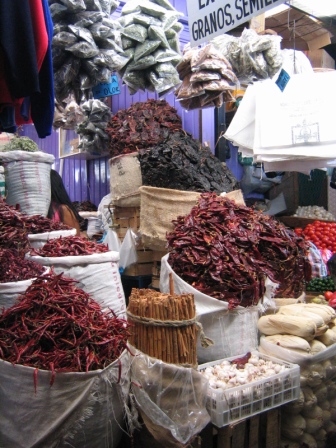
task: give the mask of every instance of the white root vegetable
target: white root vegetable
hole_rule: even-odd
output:
[[[326,429],[327,434],[330,433],[336,433],[336,425],[333,421],[329,420],[331,421],[327,422],[326,423],[324,426],[325,431]]]
[[[325,384],[321,384],[321,385],[315,388],[314,391],[315,396],[318,404],[325,402],[327,402],[326,401],[328,397],[328,389],[326,385]]]
[[[326,425],[331,419],[331,412],[328,410],[323,410],[322,418],[323,420],[323,425]]]
[[[282,438],[280,442],[280,448],[300,448],[300,443],[293,441],[288,439]]]
[[[302,337],[308,340],[312,340],[316,333],[317,328],[315,322],[311,319],[305,317],[284,315],[278,314],[262,316],[258,321],[258,328],[260,332],[266,335],[289,334],[297,336]]]
[[[321,375],[319,372],[310,370],[309,367],[302,367],[300,370],[300,380],[302,377],[306,379],[305,380],[304,382],[305,386],[313,387],[313,388],[318,386],[321,385],[324,380],[324,375]],[[302,385],[302,381],[300,384]]]
[[[306,421],[304,417],[300,414],[296,415],[290,415],[282,414],[282,421],[281,430],[282,436],[290,440],[299,441],[303,434],[306,428]]]
[[[317,443],[315,439],[312,435],[308,433],[304,433],[300,440],[301,444],[301,446],[306,446],[310,448],[317,448]]]
[[[333,422],[336,422],[336,398],[334,398],[330,400],[330,409],[329,409],[331,414],[330,417]]]
[[[315,405],[310,408],[302,410],[302,414],[305,418],[318,419],[322,419],[323,410],[317,405]]]
[[[322,417],[320,418],[306,418],[306,432],[310,434],[314,434],[320,429],[323,427],[323,421]]]
[[[313,408],[317,403],[317,398],[312,389],[313,388],[307,387],[305,387],[301,389],[304,395],[304,409],[307,410]]]
[[[316,355],[316,354],[321,352],[327,349],[326,345],[325,345],[320,341],[317,339],[313,339],[313,340],[309,342],[310,346],[310,352],[312,355]]]
[[[300,389],[300,394],[298,399],[288,403],[282,406],[282,411],[285,413],[291,414],[295,415],[298,414],[302,411],[304,405],[305,399],[302,389]]]
[[[327,437],[327,433],[324,428],[322,428],[316,432],[314,436],[315,440],[318,442],[325,442]]]
[[[322,335],[317,337],[317,339],[327,346],[327,347],[335,343],[336,343],[336,333],[333,331],[329,329]]]
[[[330,406],[331,408],[330,401],[328,400],[324,400],[326,401],[320,402],[318,404],[324,412],[326,409],[326,411],[330,411]]]

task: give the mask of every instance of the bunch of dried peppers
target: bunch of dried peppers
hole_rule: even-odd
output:
[[[297,236],[295,232],[273,218],[246,206],[238,205],[230,200],[212,193],[203,193],[197,204],[187,216],[179,217],[174,221],[174,230],[166,236],[171,250],[168,261],[175,273],[192,286],[203,293],[229,303],[229,308],[234,308],[239,305],[246,307],[257,304],[265,292],[265,277],[267,276],[274,282],[279,284],[276,295],[280,297],[298,297],[303,291],[305,282],[311,278],[311,267],[307,258],[309,247],[304,239]]]
[[[35,367],[35,388],[38,369],[50,370],[52,372],[50,384],[54,382],[55,372],[87,372],[92,370],[103,369],[118,358],[127,346],[130,325],[126,321],[115,316],[112,311],[103,312],[99,304],[81,289],[75,286],[75,281],[65,277],[61,274],[57,275],[52,272],[44,276],[38,277],[12,307],[6,309],[0,317],[0,356],[3,360],[16,364]]]
[[[182,120],[177,114],[177,110],[171,106],[164,100],[158,100],[150,99],[145,102],[137,102],[127,109],[119,110],[111,119],[107,126],[106,131],[110,137],[110,152],[111,156],[115,156],[135,152],[140,148],[147,148],[162,142],[170,133],[182,128]]]
[[[34,261],[28,260],[20,256],[20,254],[14,249],[6,249],[0,247],[0,283],[14,282],[32,279],[40,275],[45,271],[45,267],[42,266]]]
[[[41,215],[33,215],[31,216],[21,213],[17,208],[6,203],[4,199],[0,197],[0,247],[5,248],[13,248],[18,250],[23,253],[28,251],[29,247],[28,234],[35,234],[53,231],[54,230],[67,230],[71,228],[61,222],[55,222],[48,218]]]
[[[104,253],[109,251],[109,249],[106,245],[85,239],[85,238],[74,236],[62,237],[61,237],[50,240],[45,243],[43,247],[37,248],[32,248],[30,252],[31,255],[36,255],[44,257],[58,257],[71,256],[90,255],[98,253]]]

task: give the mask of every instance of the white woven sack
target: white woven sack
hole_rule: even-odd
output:
[[[26,290],[31,284],[33,282],[34,278],[30,279],[16,282],[0,283],[0,315],[2,310],[11,307],[15,302],[20,294],[23,294]]]
[[[183,280],[173,271],[168,262],[169,253],[161,258],[160,279],[160,291],[168,294],[170,290],[169,278],[169,274],[172,274],[174,285],[174,292],[177,294],[190,293],[194,295],[197,319],[202,324],[205,335],[214,341],[214,345],[204,348],[198,339],[197,348],[197,357],[199,363],[204,363],[241,354],[257,348],[258,344],[258,333],[257,324],[259,317],[260,309],[257,305],[249,308],[238,307],[234,310],[229,310],[227,302],[221,301],[212,297],[202,293]]]
[[[31,278],[31,279],[14,282],[0,283],[0,315],[3,308],[6,309],[12,306],[16,301],[20,295],[25,293],[26,289],[31,285],[35,278]],[[45,274],[49,272],[49,268],[46,267]]]
[[[118,266],[119,257],[119,253],[114,251],[110,251],[105,253],[98,253],[90,255],[57,257],[50,257],[32,256],[26,253],[26,258],[33,260],[45,266],[53,266],[56,274],[64,273],[65,276],[81,282],[79,286],[95,300],[104,309],[111,308],[119,318],[126,318],[126,304],[125,297]]]
[[[138,157],[138,153],[129,153],[131,154],[120,155],[109,160],[110,170],[110,191],[111,199],[114,205],[122,207],[136,207],[140,206],[140,197],[139,188],[142,184],[142,178],[140,164]]]
[[[61,237],[75,236],[77,231],[74,227],[73,229],[65,230],[58,230],[36,234],[28,234],[28,238],[30,246],[33,248],[39,248],[43,247],[45,243],[49,240],[50,240]]]
[[[118,359],[102,370],[74,373],[56,373],[54,384],[50,387],[51,371],[38,370],[36,392],[34,385],[34,368],[20,365],[14,365],[0,359],[0,448],[7,448],[107,448],[117,448],[121,438],[125,405],[129,393],[130,359],[128,352],[124,351]]]
[[[4,162],[5,170],[6,189],[7,191],[6,202],[10,205],[20,204],[20,212],[30,215],[38,214],[43,216],[47,215],[50,203],[51,192],[50,181],[50,169],[55,159],[53,155],[40,152],[11,151],[9,152],[0,153],[0,161]]]

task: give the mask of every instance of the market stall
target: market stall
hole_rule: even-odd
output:
[[[206,448],[330,448],[336,445],[336,339],[335,214],[324,197],[326,177],[318,191],[322,203],[306,205],[300,199],[300,174],[313,177],[312,170],[329,174],[336,164],[333,151],[335,139],[329,105],[334,96],[335,70],[315,71],[305,52],[282,48],[282,36],[275,31],[256,29],[250,21],[283,1],[242,10],[237,2],[228,2],[224,8],[211,2],[195,8],[181,1],[49,0],[35,6],[27,0],[21,12],[9,9],[19,27],[28,12],[23,31],[34,40],[37,59],[28,60],[26,85],[19,60],[14,74],[6,67],[1,79],[0,112],[0,152],[0,385],[0,448],[66,447],[85,448]],[[51,201],[50,169],[58,170],[79,216],[80,234],[61,221],[47,217]],[[229,112],[230,120],[218,136],[215,111]],[[217,150],[226,141],[228,157],[223,161]]]

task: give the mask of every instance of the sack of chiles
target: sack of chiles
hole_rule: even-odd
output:
[[[130,343],[139,350],[152,357],[157,358],[165,362],[181,365],[188,367],[197,367],[197,361],[196,348],[199,325],[196,321],[196,314],[193,294],[183,294],[179,295],[163,293],[148,289],[139,289],[133,288],[130,295],[127,311],[127,320],[135,326],[131,330]],[[212,341],[208,340],[201,333],[201,338],[204,344],[212,345]]]

